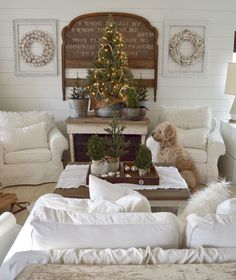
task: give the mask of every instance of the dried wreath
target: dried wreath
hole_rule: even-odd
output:
[[[26,33],[21,40],[19,46],[19,52],[23,59],[27,64],[30,64],[36,67],[41,66],[42,66],[48,63],[52,60],[54,53],[54,45],[53,41],[48,35],[41,31],[35,30],[34,31]],[[41,44],[43,48],[43,52],[40,56],[36,55],[33,54],[31,50],[32,44],[34,43],[37,42]]]
[[[195,63],[200,61],[204,54],[205,49],[205,45],[203,39],[198,36],[199,35],[187,29],[184,30],[174,35],[171,39],[169,43],[169,53],[172,59],[176,62],[182,66],[189,66],[195,64]],[[184,41],[188,41],[193,45],[194,49],[194,51],[192,55],[188,56],[184,56],[180,51],[180,46]]]

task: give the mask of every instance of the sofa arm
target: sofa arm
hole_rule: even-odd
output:
[[[68,149],[68,142],[61,132],[57,127],[53,127],[55,128],[52,128],[48,135],[49,147],[52,153],[52,160],[55,162],[61,161],[63,151],[67,149]]]
[[[219,173],[218,172],[218,160],[221,155],[224,155],[226,150],[225,147],[224,141],[219,130],[220,129],[215,129],[209,134],[208,141],[207,150],[208,154],[207,165],[207,182],[217,181]]]

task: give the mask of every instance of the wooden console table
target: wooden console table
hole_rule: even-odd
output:
[[[104,128],[108,127],[109,123],[111,122],[111,118],[102,118],[94,117],[94,115],[90,115],[86,118],[75,119],[70,117],[66,119],[67,131],[69,135],[70,151],[71,162],[79,161],[80,159],[76,158],[75,147],[75,135],[103,134],[107,134]],[[125,126],[124,135],[129,136],[139,136],[140,140],[139,143],[145,144],[145,141],[148,129],[149,120],[145,119],[141,121],[136,121],[120,120]],[[77,153],[82,151],[77,151]],[[137,143],[134,144],[137,146]]]

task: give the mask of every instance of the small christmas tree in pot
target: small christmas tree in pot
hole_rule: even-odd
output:
[[[87,87],[80,85],[80,80],[77,73],[77,79],[76,77],[75,85],[67,97],[69,101],[70,115],[73,118],[82,118],[87,117],[88,107],[89,97],[89,93]]]
[[[152,157],[150,149],[145,145],[144,144],[140,144],[139,147],[134,164],[138,169],[139,171],[139,175],[142,176],[143,176],[147,175],[150,169],[153,164],[152,163]]]
[[[99,176],[106,173],[105,170],[105,162],[104,160],[105,156],[105,152],[103,140],[97,135],[92,135],[89,140],[88,143],[88,151],[87,153],[91,160],[92,160],[91,167],[91,174],[98,176]]]
[[[91,94],[96,100],[95,115],[103,117],[111,117],[120,113],[122,103],[124,103],[125,97],[125,89],[133,85],[135,82],[131,71],[128,67],[128,61],[126,53],[124,50],[124,45],[123,38],[120,32],[117,31],[117,27],[111,16],[109,16],[105,29],[105,31],[100,43],[96,59],[93,64],[93,68],[88,71],[88,87]],[[109,114],[108,109],[111,109]],[[112,112],[113,109],[116,112]]]
[[[125,128],[125,126],[120,124],[118,120],[114,117],[112,121],[109,125],[109,128],[104,129],[109,135],[104,138],[105,150],[106,159],[105,163],[107,172],[115,172],[119,170],[119,163],[120,157],[126,154],[127,153],[127,149],[129,146],[129,142],[125,140],[125,138],[123,132]]]
[[[146,109],[147,110],[145,106],[141,106],[141,101],[143,97],[144,96],[140,96],[139,93],[141,89],[140,88],[130,87],[131,88],[127,88],[125,92],[126,94],[125,103],[125,107],[122,108],[122,118],[129,120],[135,120],[133,121],[141,120],[143,119],[146,113]]]

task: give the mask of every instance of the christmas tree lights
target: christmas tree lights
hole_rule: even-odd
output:
[[[135,83],[134,78],[131,71],[128,67],[128,60],[127,55],[124,49],[124,45],[123,38],[120,32],[117,31],[117,27],[111,16],[109,16],[105,29],[105,31],[100,43],[99,48],[96,59],[93,64],[93,68],[88,70],[88,88],[90,92],[97,100],[102,101],[104,105],[112,105],[119,102],[124,102],[126,98],[125,92],[127,88],[134,87]]]

